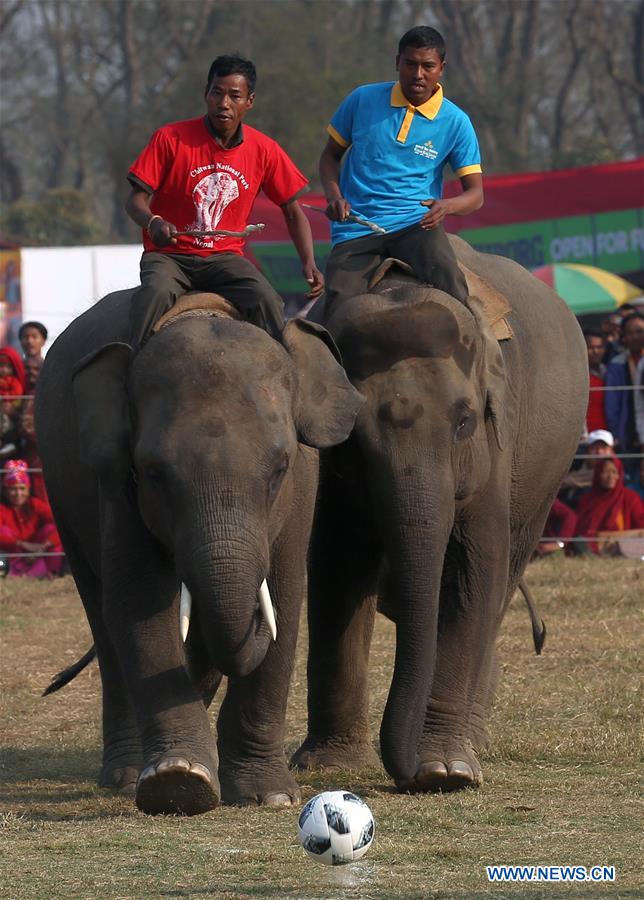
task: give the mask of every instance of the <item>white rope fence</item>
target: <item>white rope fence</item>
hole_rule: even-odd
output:
[[[573,543],[600,543],[602,542],[615,543],[616,536],[620,532],[616,532],[609,536],[590,536],[564,537],[557,536],[547,537],[542,537],[539,539],[539,543],[558,543],[562,544]]]
[[[65,553],[60,551],[54,552],[45,551],[41,552],[32,552],[10,553],[0,551],[0,557],[4,559],[19,558],[29,558],[34,557],[38,558],[43,557],[61,557],[66,555]]]

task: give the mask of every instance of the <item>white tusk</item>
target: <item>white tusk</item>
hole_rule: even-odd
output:
[[[183,642],[185,642],[187,637],[189,628],[192,603],[191,595],[188,589],[184,583],[181,584],[180,603],[180,613],[179,617],[180,621],[180,632]]]
[[[269,627],[273,640],[276,641],[277,637],[277,627],[274,609],[266,579],[264,579],[259,590],[259,600],[260,608]]]

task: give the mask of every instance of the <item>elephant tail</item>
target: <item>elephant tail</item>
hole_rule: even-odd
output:
[[[59,690],[75,678],[96,656],[95,646],[93,644],[88,651],[78,660],[67,668],[56,674],[49,685],[42,694],[43,697],[53,693]]]
[[[526,583],[524,577],[519,580],[518,586],[524,598],[527,605],[531,620],[534,645],[536,654],[540,656],[546,637],[546,627],[545,623],[538,613],[534,599],[531,592]]]

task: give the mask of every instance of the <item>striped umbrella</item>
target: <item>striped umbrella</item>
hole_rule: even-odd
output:
[[[532,274],[553,288],[562,298],[576,315],[581,315],[596,312],[608,312],[617,308],[622,304],[641,296],[643,292],[641,288],[612,273],[596,267],[586,265],[569,263],[556,263],[533,270]]]

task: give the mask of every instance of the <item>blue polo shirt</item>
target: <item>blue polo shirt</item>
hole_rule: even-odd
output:
[[[414,108],[403,94],[399,81],[361,86],[348,95],[335,112],[326,131],[340,146],[349,148],[342,160],[340,187],[354,214],[374,222],[389,232],[397,231],[420,221],[427,211],[419,201],[442,197],[443,169],[447,163],[458,177],[482,171],[478,141],[470,119],[459,107],[444,97],[441,85],[424,104]],[[334,244],[372,234],[367,227],[353,223],[332,222],[332,240]]]

